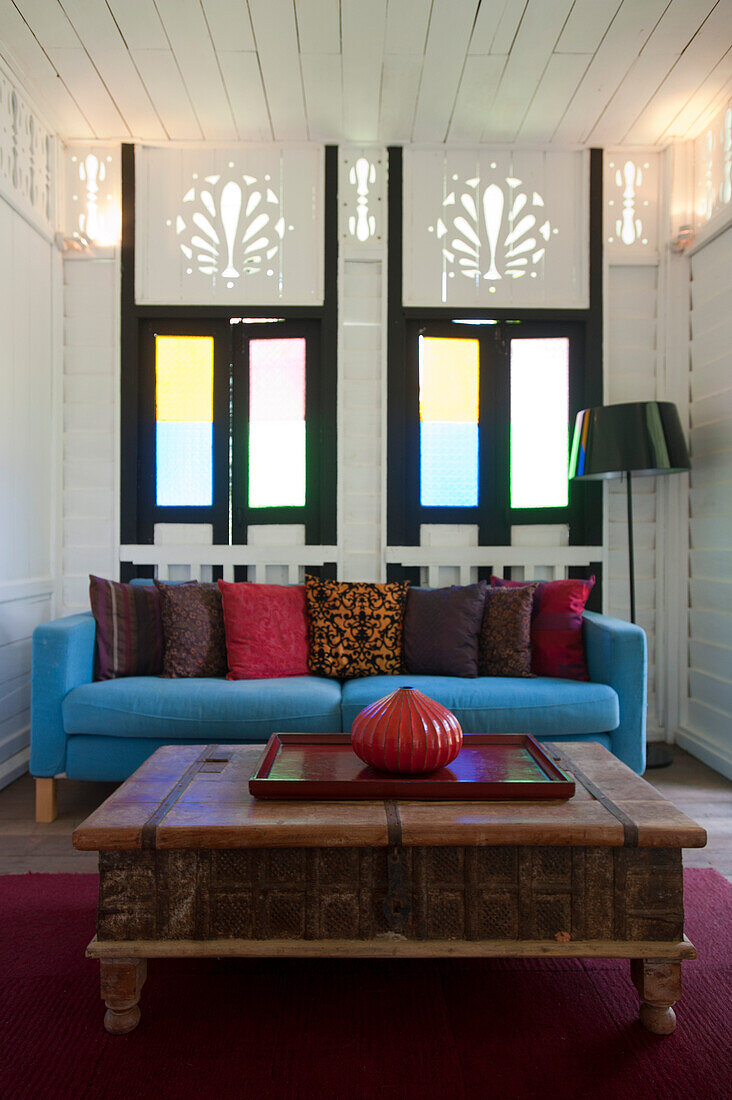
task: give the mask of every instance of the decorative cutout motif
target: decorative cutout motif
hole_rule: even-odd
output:
[[[190,265],[186,269],[186,275],[192,275],[195,267],[200,274],[223,280],[227,289],[233,289],[244,276],[263,273],[269,279],[279,275],[279,254],[286,227],[280,198],[271,185],[271,176],[266,174],[261,182],[255,176],[244,174],[236,178],[228,178],[215,173],[199,182],[197,174],[193,176],[193,184],[182,197],[182,212],[175,217],[175,230],[181,251]]]
[[[728,103],[724,109],[717,115],[708,129],[696,140],[695,147],[696,225],[698,227],[706,223],[722,208],[732,202],[732,103]]]
[[[118,244],[121,238],[120,158],[119,147],[93,145],[89,146],[72,146],[67,149],[67,219],[64,225],[69,226],[74,237],[99,247],[112,247]]]
[[[641,159],[610,153],[605,155],[604,168],[605,194],[606,201],[604,222],[606,243],[610,246],[610,254],[620,255],[630,253],[650,255],[655,253],[658,247],[658,218],[659,160],[657,154],[647,154]]]
[[[468,179],[457,185],[443,200],[442,211],[435,224],[428,227],[442,242],[442,253],[451,277],[457,272],[479,284],[480,279],[495,282],[505,278],[518,279],[527,275],[537,278],[537,268],[545,254],[547,242],[556,233],[544,211],[544,200],[539,193],[522,190],[522,179],[509,176],[499,182],[491,182],[484,187],[480,177]]]
[[[0,71],[0,183],[18,199],[22,200],[48,227],[52,218],[52,195],[51,176],[53,156],[53,137],[40,122],[20,93]]]
[[[357,190],[356,215],[350,215],[348,221],[349,233],[363,243],[376,234],[376,219],[369,211],[369,185],[373,186],[376,180],[376,172],[375,165],[368,161],[366,157],[360,157],[351,168],[349,174],[349,181]]]
[[[623,200],[622,216],[615,221],[616,234],[625,245],[632,245],[642,238],[643,224],[635,209],[636,187],[641,187],[643,180],[643,169],[631,160],[627,160],[623,166],[622,171],[619,167],[615,173],[617,187],[622,188]]]
[[[379,248],[387,236],[384,218],[386,205],[386,150],[381,147],[345,146],[339,149],[339,236],[351,253],[362,248],[370,250]]]

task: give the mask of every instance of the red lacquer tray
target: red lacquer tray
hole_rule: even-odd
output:
[[[425,775],[400,775],[381,772],[364,764],[353,752],[348,734],[314,734],[282,733],[272,735],[249,783],[250,792],[254,797],[275,799],[362,800],[374,799],[475,800],[508,800],[569,799],[575,794],[574,780],[557,767],[534,738],[526,734],[481,734],[465,735],[461,752],[449,766]]]

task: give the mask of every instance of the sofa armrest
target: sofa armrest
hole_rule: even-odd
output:
[[[31,685],[31,738],[30,771],[33,776],[50,777],[64,771],[66,766],[66,736],[63,725],[61,704],[67,693],[76,686],[92,681],[96,624],[90,612],[61,618],[38,626],[33,633]]]
[[[637,625],[593,612],[585,612],[583,620],[583,640],[590,679],[595,682],[607,684],[617,692],[619,700],[620,724],[611,734],[611,744],[613,753],[640,775],[645,771],[647,687],[647,653],[645,632]]]

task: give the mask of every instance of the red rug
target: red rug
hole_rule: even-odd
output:
[[[116,1098],[311,1098],[457,1100],[480,1098],[602,1098],[606,1100],[721,1100],[732,1096],[730,1013],[732,1006],[732,887],[713,870],[687,871],[687,933],[699,950],[698,960],[684,964],[684,997],[677,1007],[678,1031],[668,1039],[652,1036],[637,1023],[637,998],[628,976],[628,962],[560,960],[317,960],[152,961],[142,998],[142,1020],[137,1030],[121,1038],[104,1033],[97,964],[84,958],[84,948],[93,934],[97,881],[94,875],[33,875],[0,877],[0,1095],[6,1100],[112,1100]]]

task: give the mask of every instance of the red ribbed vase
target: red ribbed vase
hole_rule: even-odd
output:
[[[400,688],[363,709],[355,718],[351,731],[351,744],[356,755],[367,764],[379,770],[395,773],[425,773],[446,766],[456,758],[462,746],[463,736],[461,727],[457,719],[448,709],[411,686]]]

